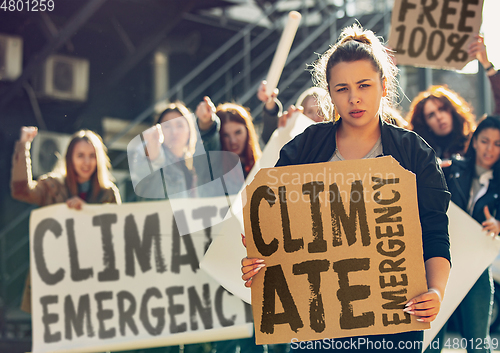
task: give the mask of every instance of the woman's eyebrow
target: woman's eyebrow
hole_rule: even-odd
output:
[[[358,84],[368,81],[371,81],[371,79],[367,78],[365,79],[359,80],[359,81],[355,83]],[[334,86],[334,87],[343,86],[347,86],[347,83],[339,83]]]

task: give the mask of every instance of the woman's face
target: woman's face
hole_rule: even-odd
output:
[[[473,147],[476,152],[476,165],[480,166],[486,169],[491,169],[494,164],[499,160],[500,156],[500,130],[493,128],[486,128],[477,135],[473,140]]]
[[[221,127],[222,145],[223,150],[232,152],[236,154],[241,157],[244,151],[247,144],[248,137],[248,133],[246,128],[244,124],[239,123],[232,121],[228,121],[223,123]]]
[[[324,119],[323,115],[321,115],[321,111],[317,101],[315,97],[313,96],[307,96],[302,103],[302,105],[304,109],[304,115],[316,122],[322,122]]]
[[[423,110],[425,122],[435,135],[440,136],[446,136],[452,132],[453,128],[453,120],[451,112],[447,109],[441,101],[437,99],[427,99]]]
[[[386,96],[385,85],[385,81],[381,83],[380,74],[374,68],[371,62],[367,60],[361,60],[352,62],[341,62],[337,64],[331,69],[329,85],[330,94],[336,110],[342,118],[342,122],[354,128],[364,128],[378,124],[378,115],[382,97]]]
[[[80,184],[90,180],[90,179],[96,170],[97,166],[97,161],[95,149],[92,144],[84,140],[80,140],[82,141],[77,142],[75,146],[73,151],[72,160],[77,176],[77,182]]]
[[[167,113],[163,116],[160,122],[164,138],[163,144],[177,157],[182,157],[184,154],[189,141],[190,136],[190,132],[189,125],[186,119],[179,113],[175,111]]]

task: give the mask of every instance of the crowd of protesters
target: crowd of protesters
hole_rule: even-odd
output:
[[[304,91],[295,104],[284,111],[276,90],[269,95],[264,80],[256,95],[263,105],[263,128],[259,137],[253,123],[254,118],[246,107],[232,102],[223,102],[215,106],[208,96],[199,103],[193,113],[181,102],[170,103],[156,118],[152,127],[144,132],[142,142],[128,159],[137,202],[157,199],[216,196],[201,187],[221,174],[231,173],[225,185],[225,193],[236,194],[244,184],[245,179],[262,154],[261,147],[268,142],[275,130],[286,125],[294,113],[301,112],[315,123],[303,136],[314,134],[316,140],[333,137],[337,144],[324,148],[316,159],[291,154],[295,146],[305,154],[312,146],[301,145],[303,137],[298,137],[283,149],[279,165],[285,165],[364,158],[386,154],[396,155],[381,135],[381,131],[401,139],[409,138],[416,149],[432,157],[435,153],[437,162],[425,159],[437,178],[442,178],[442,192],[446,194],[446,182],[451,193],[451,200],[468,213],[490,233],[500,234],[500,226],[500,190],[500,117],[493,116],[500,113],[500,76],[488,59],[482,36],[477,36],[468,53],[480,62],[490,80],[496,103],[495,114],[477,119],[470,104],[448,86],[432,86],[414,98],[405,121],[388,102],[386,96],[394,90],[395,67],[390,66],[389,51],[384,49],[382,59],[372,52],[381,44],[371,33],[355,26],[345,30],[339,42],[318,61],[318,86]],[[101,138],[93,131],[83,130],[74,133],[63,159],[54,171],[35,180],[31,176],[30,145],[37,133],[36,127],[23,127],[12,160],[11,191],[15,199],[43,206],[65,202],[70,208],[79,209],[86,203],[121,203],[120,196],[111,176],[109,159]],[[464,339],[488,338],[493,292],[491,274],[488,268],[472,288],[452,316]],[[373,87],[381,90],[373,93],[377,98],[369,117],[370,128],[357,129],[356,117],[345,111],[344,90],[356,90],[351,85],[353,73],[373,77]],[[288,351],[290,345],[257,346],[253,338],[186,346],[185,350],[191,353],[222,352],[226,353],[241,352]],[[430,292],[422,294],[432,305],[432,314],[420,316],[432,322],[444,292],[443,277],[436,275],[428,279]],[[439,256],[425,259],[428,272],[449,268],[449,250],[443,248]],[[211,167],[206,168],[205,153],[232,152],[211,160]],[[29,280],[24,293],[23,310],[30,311]],[[162,179],[140,174],[150,166],[162,175]],[[245,274],[253,272],[257,263],[247,259]],[[427,144],[407,132],[411,129],[425,140]],[[365,52],[360,58],[349,52],[357,50]],[[446,330],[446,324],[437,336],[442,338]],[[251,284],[251,275],[247,275],[247,285]],[[360,141],[358,134],[367,132]],[[425,179],[419,187],[424,189]],[[384,113],[380,122],[380,110]],[[444,229],[443,239],[448,236]],[[172,352],[180,347],[171,347]],[[424,228],[425,219],[421,219]]]

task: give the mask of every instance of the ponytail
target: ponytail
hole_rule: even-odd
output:
[[[383,115],[388,115],[393,102],[397,97],[397,82],[396,77],[398,70],[393,61],[390,52],[382,43],[378,37],[370,30],[365,30],[360,26],[355,24],[353,26],[344,28],[337,43],[329,48],[313,65],[312,73],[314,82],[317,86],[330,92],[329,85],[331,69],[337,64],[341,62],[352,62],[360,60],[367,60],[371,62],[375,71],[379,73],[381,82],[385,81],[387,91],[387,95],[383,98],[381,106],[382,115],[384,119],[391,118]],[[333,105],[328,101],[331,97],[326,97],[327,101],[323,100],[320,104],[322,108],[328,115],[328,120],[338,120]]]

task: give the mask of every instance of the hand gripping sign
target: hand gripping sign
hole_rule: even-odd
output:
[[[416,0],[396,0],[393,9],[391,23],[391,30],[389,38],[389,46],[394,50],[398,64],[450,69],[462,69],[471,59],[467,53],[467,48],[479,31],[482,20],[482,14],[483,0],[465,0],[461,1],[441,0],[424,1]]]
[[[252,304],[257,344],[279,343],[363,335],[395,333],[429,328],[429,323],[422,323],[403,311],[406,301],[427,291],[422,251],[421,229],[417,205],[415,175],[401,167],[391,156],[372,159],[262,169],[246,189],[247,201],[243,209],[248,257],[264,258],[266,266],[254,277],[252,287]]]
[[[178,117],[153,126],[130,141],[127,150],[131,178],[135,193],[142,199],[169,199],[179,231],[181,235],[194,231],[206,229],[210,225],[221,222],[233,202],[236,195],[244,185],[243,169],[238,156],[232,152],[220,151],[205,152],[196,122],[189,133],[185,133],[181,130],[186,121],[195,122],[195,118],[191,115]],[[196,200],[201,197],[212,197],[219,202],[196,213],[195,209],[197,204]],[[197,222],[201,218],[204,222]]]

